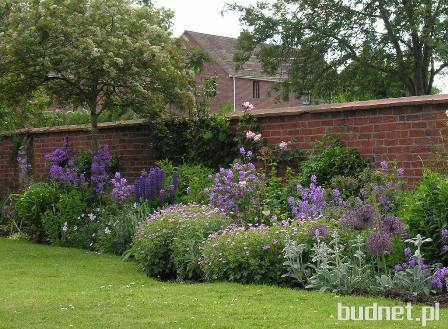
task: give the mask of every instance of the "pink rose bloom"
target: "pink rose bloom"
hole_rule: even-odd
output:
[[[248,103],[247,101],[243,103],[242,106],[245,112],[246,111],[250,111],[254,109],[254,105],[249,102]]]
[[[283,141],[279,144],[278,145],[281,150],[286,150],[288,145],[288,143]]]
[[[256,135],[255,133],[251,131],[247,131],[246,134],[246,139],[250,140],[254,140],[254,139]]]

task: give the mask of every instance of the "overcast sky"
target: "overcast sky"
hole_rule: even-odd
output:
[[[258,0],[168,0],[155,0],[156,5],[172,9],[175,13],[174,24],[174,34],[177,36],[181,35],[184,30],[187,30],[231,37],[238,37],[241,28],[238,19],[238,15],[234,13],[225,13],[222,17],[221,12],[227,2],[234,2],[242,4],[253,4]],[[443,90],[443,92],[448,93],[448,77],[439,77],[436,81],[436,85]]]

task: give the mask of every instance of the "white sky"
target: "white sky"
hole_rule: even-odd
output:
[[[238,19],[237,13],[226,12],[222,17],[221,12],[226,3],[253,4],[258,0],[155,0],[156,5],[172,9],[175,13],[174,24],[174,32],[175,36],[181,35],[184,30],[188,30],[198,32],[237,38],[241,29]],[[444,93],[448,93],[448,76],[443,77],[439,76],[435,83],[438,88],[442,89]]]

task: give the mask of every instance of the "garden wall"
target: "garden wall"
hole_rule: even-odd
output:
[[[340,139],[348,146],[358,150],[377,167],[382,160],[393,160],[406,169],[406,177],[410,183],[415,183],[421,175],[422,167],[434,165],[435,153],[446,150],[445,139],[448,135],[445,112],[448,108],[448,95],[412,97],[349,103],[261,110],[253,111],[259,119],[263,136],[272,144],[294,140],[292,145],[305,150],[310,148],[314,142],[326,135],[332,135]],[[15,133],[0,134],[0,197],[20,188],[19,173],[16,160],[17,134],[27,136],[29,140],[27,154],[33,168],[33,176],[35,180],[42,180],[46,173],[44,155],[63,145],[64,136],[67,136],[76,150],[85,150],[89,148],[89,126],[83,125],[52,128],[45,128],[22,130]],[[155,159],[152,146],[157,147],[157,141],[150,141],[148,129],[142,120],[101,124],[99,142],[110,145],[112,151],[121,156],[120,169],[124,175],[132,181],[139,175],[140,171],[154,163]],[[237,121],[239,114],[232,114],[232,119]]]

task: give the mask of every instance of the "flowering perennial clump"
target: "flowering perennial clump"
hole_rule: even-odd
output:
[[[132,193],[133,191],[133,186],[128,184],[126,178],[122,177],[121,176],[120,172],[116,172],[113,179],[111,181],[113,188],[111,192],[111,196],[113,200],[120,203],[127,199]]]
[[[298,196],[297,201],[292,195],[288,199],[288,203],[291,208],[295,218],[301,221],[312,220],[318,219],[323,216],[328,206],[327,198],[326,197],[324,188],[317,185],[317,177],[313,175],[311,178],[311,180],[309,188],[303,187],[301,184],[297,185],[297,190]]]
[[[211,189],[205,189],[205,193],[209,194],[210,204],[228,213],[238,213],[243,210],[244,207],[255,204],[256,202],[255,194],[262,184],[261,176],[256,172],[254,164],[250,162],[248,163],[242,163],[238,162],[228,169],[221,168],[214,176],[209,177],[214,179],[214,183]],[[239,151],[249,159],[252,155],[250,151],[245,152],[244,147]]]

